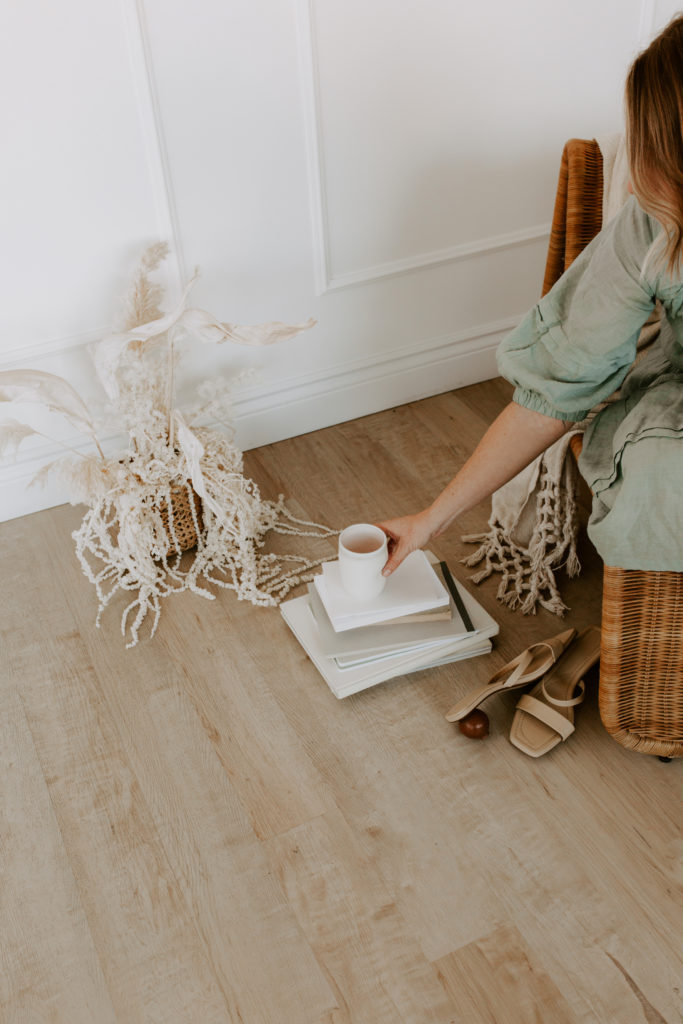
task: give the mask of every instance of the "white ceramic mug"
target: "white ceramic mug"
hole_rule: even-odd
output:
[[[371,524],[361,523],[351,525],[342,531],[339,538],[339,565],[342,584],[348,594],[361,601],[371,600],[383,591],[387,579],[381,574],[388,557],[388,538],[380,528]]]

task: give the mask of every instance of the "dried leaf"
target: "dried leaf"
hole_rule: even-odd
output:
[[[41,371],[23,370],[0,371],[0,401],[19,401],[40,403],[50,410],[65,416],[73,426],[95,438],[94,426],[87,407],[78,394],[66,380],[58,376]]]
[[[202,342],[221,343],[227,341],[250,346],[272,344],[289,339],[316,325],[317,321],[311,317],[307,322],[296,325],[290,325],[280,322],[271,322],[255,325],[240,325],[217,321],[211,314],[199,309],[191,308],[184,311],[180,322],[187,332]]]
[[[186,460],[190,477],[194,490],[208,505],[216,515],[221,516],[222,512],[221,508],[208,492],[201,468],[201,459],[204,454],[204,448],[200,441],[189,427],[180,413],[175,410],[174,417],[178,444]]]

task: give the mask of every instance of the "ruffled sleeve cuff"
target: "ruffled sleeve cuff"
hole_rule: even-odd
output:
[[[568,411],[559,410],[553,406],[539,393],[522,387],[516,387],[513,394],[513,401],[517,404],[531,410],[556,419],[569,422],[581,422],[588,414],[591,409],[583,409]]]

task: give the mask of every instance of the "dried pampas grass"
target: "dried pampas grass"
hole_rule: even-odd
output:
[[[10,418],[0,425],[0,458],[7,451],[17,451],[22,441],[27,437],[38,433],[33,428],[18,421]]]
[[[51,472],[59,475],[75,503],[85,503],[89,508],[73,536],[82,570],[95,588],[99,603],[96,625],[116,595],[128,591],[133,597],[122,610],[121,629],[129,647],[137,645],[143,623],[151,613],[150,635],[155,635],[163,597],[187,590],[209,599],[215,598],[207,584],[233,590],[239,599],[261,606],[274,606],[296,585],[312,578],[312,571],[324,559],[264,553],[263,548],[268,532],[326,539],[338,531],[293,517],[280,494],[277,501],[263,500],[255,483],[243,475],[243,459],[232,437],[230,396],[239,379],[206,381],[197,390],[198,399],[184,417],[175,406],[175,378],[182,340],[260,345],[282,341],[314,326],[314,319],[297,325],[274,323],[244,326],[221,322],[207,312],[186,306],[197,272],[191,278],[175,310],[164,314],[160,308],[164,290],[149,278],[168,254],[166,243],[156,243],[143,253],[124,302],[123,328],[90,347],[96,373],[130,439],[127,450],[107,459],[104,455],[88,408],[71,386],[62,378],[32,370],[0,372],[0,401],[36,401],[61,414],[93,442],[93,453],[76,452],[79,460],[61,459],[40,471],[34,482],[42,483]],[[35,430],[12,419],[0,426],[0,452],[15,449]],[[182,497],[197,540],[194,550],[184,555],[179,532],[178,507]],[[226,433],[194,425],[208,415],[226,425]]]
[[[159,307],[163,297],[163,288],[159,283],[152,281],[150,275],[159,268],[169,253],[169,245],[163,241],[152,244],[144,251],[133,274],[128,292],[124,298],[123,309],[123,328],[127,330],[160,318],[162,313]]]

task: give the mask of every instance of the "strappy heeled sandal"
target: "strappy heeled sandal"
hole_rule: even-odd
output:
[[[552,638],[532,645],[494,674],[487,684],[472,691],[451,708],[445,716],[449,722],[457,722],[464,718],[492,694],[530,684],[548,672],[573,640],[576,635],[576,629],[570,629]]]
[[[556,666],[528,693],[520,696],[512,722],[509,737],[512,744],[530,756],[535,757],[541,756],[569,737],[574,731],[574,708],[583,702],[585,694],[584,674],[599,660],[601,632],[597,627],[590,627],[577,637],[571,648]]]

